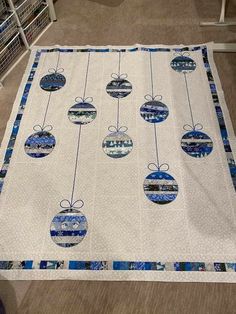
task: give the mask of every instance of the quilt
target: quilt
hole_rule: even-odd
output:
[[[138,45],[122,47],[109,46],[101,47],[66,47],[62,46],[44,47],[34,47],[13,107],[1,147],[0,158],[0,279],[55,279],[186,281],[236,282],[236,224],[235,217],[236,167],[235,162],[236,140],[213,57],[212,43],[192,46]]]

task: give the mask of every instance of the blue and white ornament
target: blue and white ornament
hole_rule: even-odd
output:
[[[133,146],[133,142],[131,138],[125,132],[127,131],[127,127],[122,126],[118,128],[114,126],[110,126],[108,129],[111,133],[107,135],[103,141],[102,146],[104,153],[108,156],[112,158],[121,158],[127,156],[132,150]]]
[[[87,124],[91,122],[96,118],[97,112],[96,108],[90,103],[93,99],[91,97],[85,98],[87,99],[79,98],[77,97],[75,100],[77,103],[70,108],[68,112],[68,117],[71,122],[76,124],[80,124],[82,125]]]
[[[50,126],[41,127],[40,125],[36,125],[33,129],[37,132],[28,137],[26,141],[25,140],[24,148],[27,155],[33,158],[41,158],[45,157],[50,154],[53,150],[56,144],[56,142],[55,137],[48,131],[51,131],[52,127]]]
[[[112,97],[117,98],[123,98],[127,96],[131,93],[132,89],[132,85],[127,79],[126,81],[127,75],[128,74],[121,74],[121,75],[113,73],[111,76],[114,79],[108,83],[106,87],[106,90],[108,94]]]
[[[40,87],[44,90],[50,92],[56,91],[60,89],[65,85],[66,81],[66,80],[65,76],[61,74],[64,70],[61,68],[56,70],[52,68],[47,71],[50,73],[41,78],[40,83]]]
[[[73,247],[79,244],[83,240],[87,233],[88,227],[87,219],[83,213],[76,209],[83,207],[84,203],[80,200],[72,203],[67,200],[63,200],[60,204],[61,207],[66,209],[59,212],[53,219],[51,223],[50,230],[50,234],[53,241],[59,246],[65,248]],[[81,204],[79,206],[75,206],[77,202]]]
[[[146,121],[150,123],[158,123],[163,121],[167,119],[169,112],[168,108],[162,101],[161,103],[162,97],[163,96],[158,95],[154,96],[154,97],[150,95],[146,95],[144,98],[148,101],[141,106],[140,110],[140,114],[142,118]]]
[[[173,59],[170,64],[172,69],[178,72],[183,73],[189,73],[195,70],[196,68],[196,64],[194,60],[189,57],[189,53],[187,52],[178,52],[180,53],[175,53],[179,55]]]
[[[163,205],[167,204],[175,200],[178,194],[178,185],[175,179],[169,174],[165,171],[168,171],[169,167],[167,164],[163,164],[159,166],[155,164],[151,163],[153,164],[149,164],[149,169],[153,171],[153,172],[148,175],[145,179],[143,184],[144,192],[148,199],[154,203],[158,204]],[[157,171],[151,167],[155,167]]]
[[[193,128],[189,125],[185,125],[184,128],[185,130],[189,130],[188,132],[184,134],[181,140],[181,146],[184,152],[188,154],[189,156],[197,158],[200,158],[208,156],[212,151],[213,149],[213,143],[211,139],[208,135],[201,131],[199,131],[203,128],[201,124],[195,124]]]

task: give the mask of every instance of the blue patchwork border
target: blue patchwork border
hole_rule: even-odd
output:
[[[217,90],[209,63],[207,49],[205,46],[202,50],[202,54],[208,80],[212,98],[220,129],[221,135],[227,160],[230,173],[235,191],[236,191],[236,166],[235,161],[231,147],[225,122],[223,113],[219,100],[217,92]]]
[[[236,272],[236,263],[225,263],[217,262],[213,263],[195,262],[172,262],[164,263],[160,262],[126,261],[115,261],[111,262],[105,261],[74,261],[52,260],[42,260],[37,262],[30,260],[24,261],[0,261],[0,270],[68,270],[85,270],[102,271],[100,270],[126,271],[130,270],[137,271],[177,271],[186,272],[190,271],[211,272]]]
[[[4,158],[3,164],[0,173],[0,194],[2,191],[4,182],[9,166],[19,128],[32,84],[33,79],[42,53],[57,52],[119,52],[117,51],[125,52],[146,51],[159,52],[182,51],[191,51],[202,50],[202,54],[211,93],[219,125],[230,172],[234,187],[236,191],[236,167],[234,158],[230,144],[227,130],[224,118],[213,77],[210,67],[207,50],[207,46],[195,46],[197,47],[171,48],[154,48],[138,47],[121,49],[109,48],[88,48],[76,49],[64,48],[42,49],[37,51],[35,57],[30,73],[25,86],[15,121],[12,130]],[[113,270],[117,271],[121,270],[158,271],[194,271],[217,272],[236,272],[236,263],[227,263],[217,262],[213,263],[197,262],[170,262],[164,263],[155,261],[151,262],[127,261],[60,261],[44,260],[38,261],[27,260],[23,261],[0,261],[0,270],[16,270],[14,269],[27,270],[59,269],[76,270]]]
[[[9,167],[10,161],[13,151],[17,135],[19,131],[20,125],[26,105],[29,92],[31,88],[35,73],[38,66],[39,61],[41,53],[40,51],[37,51],[35,57],[32,67],[25,86],[18,110],[14,124],[12,130],[8,144],[5,154],[3,164],[0,173],[0,193],[2,192],[4,181],[5,178]]]

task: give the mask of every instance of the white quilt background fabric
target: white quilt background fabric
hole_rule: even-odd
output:
[[[43,158],[32,158],[25,153],[25,140],[35,132],[32,128],[42,122],[47,105],[49,93],[40,88],[40,81],[57,62],[58,52],[41,53],[28,96],[0,197],[0,261],[16,261],[15,266],[10,269],[0,269],[0,279],[67,279],[118,280],[210,281],[236,282],[235,264],[236,256],[235,192],[214,106],[201,50],[189,51],[189,56],[197,65],[193,72],[186,74],[190,100],[195,121],[203,126],[202,131],[210,137],[213,143],[213,151],[203,158],[194,158],[185,153],[181,147],[181,138],[186,132],[182,127],[191,122],[183,73],[175,72],[169,64],[176,56],[173,49],[187,46],[150,46],[136,45],[137,51],[127,51],[133,47],[122,47],[125,51],[121,53],[120,71],[133,86],[129,96],[119,99],[119,124],[128,128],[126,132],[133,141],[132,151],[123,158],[111,158],[104,153],[102,145],[104,139],[110,132],[108,127],[117,123],[117,98],[111,97],[106,91],[107,84],[112,80],[111,74],[118,71],[118,51],[111,51],[121,47],[110,47],[110,52],[91,51],[85,96],[93,98],[92,104],[98,113],[92,122],[81,126],[78,166],[75,181],[74,200],[82,199],[85,205],[80,209],[87,219],[88,227],[86,235],[79,244],[71,247],[60,247],[50,237],[50,226],[54,216],[61,211],[60,201],[70,198],[73,180],[79,125],[69,122],[67,112],[76,103],[75,98],[83,96],[88,56],[88,52],[61,52],[59,67],[64,69],[63,74],[67,80],[65,86],[52,93],[46,119],[56,140],[56,145],[52,152]],[[156,125],[159,161],[169,165],[168,172],[178,183],[178,194],[175,200],[166,204],[157,204],[149,200],[143,190],[144,179],[151,173],[147,164],[156,162],[155,140],[153,124],[146,121],[140,116],[140,108],[146,101],[144,96],[151,93],[150,68],[150,52],[140,48],[171,48],[166,52],[152,51],[153,94],[162,96],[162,102],[167,105],[169,112],[167,119]],[[2,166],[9,139],[31,68],[37,51],[60,47],[34,47],[15,102],[2,144],[0,160]],[[207,44],[209,62],[227,129],[232,154],[236,157],[236,142],[213,57],[211,44]],[[158,262],[164,266],[163,271],[139,269],[114,269],[113,261]],[[69,261],[106,261],[105,270],[79,269],[69,269]],[[174,265],[179,262],[203,262],[207,271],[177,271]],[[40,261],[65,261],[59,269],[40,269]],[[216,271],[213,263],[223,263],[232,265],[225,271]],[[17,261],[33,261],[32,269],[21,269]],[[92,48],[87,46],[72,49]]]

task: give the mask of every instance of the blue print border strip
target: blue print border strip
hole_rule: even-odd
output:
[[[4,182],[7,173],[14,147],[16,139],[20,126],[27,100],[32,84],[36,70],[37,69],[41,53],[41,51],[37,51],[35,57],[32,67],[25,86],[18,110],[14,124],[12,130],[8,144],[5,154],[3,164],[0,173],[0,192],[1,194]]]
[[[135,52],[140,51],[153,52],[157,52],[184,51],[196,51],[201,49],[207,46],[196,46],[189,48],[190,47],[176,48],[165,48],[145,47],[139,47],[123,48],[117,49],[119,48],[91,48],[93,47],[87,48],[45,48],[38,50],[42,53],[58,52],[58,51],[66,53],[79,52]]]
[[[217,262],[213,263],[197,262],[172,262],[164,263],[160,262],[126,261],[82,261],[44,260],[37,262],[30,260],[24,261],[0,261],[0,270],[82,270],[99,271],[103,270],[124,271],[177,271],[186,272],[190,271],[211,272],[236,272],[236,263],[227,263]]]
[[[202,50],[203,61],[205,66],[212,97],[216,112],[226,155],[233,183],[236,191],[236,166],[231,147],[229,142],[227,130],[215,85],[208,59],[207,50],[207,46],[199,46],[190,48],[154,48],[138,47],[123,49],[96,48],[78,49],[52,48],[54,49],[42,49],[37,51],[35,57],[27,82],[25,86],[17,114],[5,154],[3,164],[0,173],[0,194],[2,191],[3,185],[7,172],[22,118],[27,101],[28,96],[39,61],[41,53],[56,52],[56,51],[65,52],[110,52],[125,51],[129,52],[142,51],[164,52],[177,51],[191,51]],[[165,263],[157,262],[119,261],[61,261],[43,260],[38,262],[29,260],[23,261],[0,261],[0,270],[51,270],[56,269],[79,270],[113,270],[117,271],[121,270],[158,271],[188,271],[223,272],[236,272],[236,263],[227,263],[217,262],[213,263],[195,262],[169,262]]]
[[[229,140],[226,126],[224,118],[223,113],[219,100],[216,87],[210,66],[208,58],[207,48],[205,46],[202,50],[203,60],[211,92],[212,98],[215,108],[215,110],[217,117],[220,129],[221,135],[228,164],[233,184],[235,190],[236,192],[236,166],[233,154]]]

